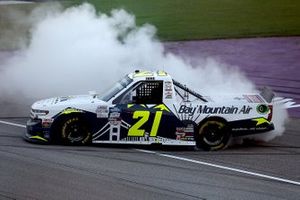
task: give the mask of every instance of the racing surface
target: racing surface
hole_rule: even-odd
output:
[[[163,148],[159,147],[145,148],[133,146],[91,146],[83,147],[48,145],[37,145],[24,142],[21,137],[24,128],[13,125],[0,124],[0,155],[1,159],[0,170],[0,199],[298,199],[300,190],[299,156],[300,152],[299,137],[299,119],[291,121],[284,136],[266,144],[236,145],[224,151],[216,152],[208,152],[198,151],[188,148]],[[194,162],[198,161],[216,164],[222,166],[246,170],[242,173]],[[285,178],[283,181],[246,174],[248,172],[252,172],[270,176],[274,178]],[[22,118],[16,119],[10,118],[5,120],[23,125],[27,119]],[[186,161],[181,158],[192,159]],[[173,159],[169,156],[178,156]]]
[[[300,189],[300,118],[293,118],[288,122],[286,130],[282,136],[268,143],[252,143],[241,145],[235,145],[223,151],[215,152],[205,152],[188,148],[169,147],[117,146],[107,145],[82,147],[74,146],[42,145],[31,144],[23,141],[22,136],[27,118],[23,118],[29,111],[29,105],[1,102],[0,106],[1,111],[0,128],[0,199],[299,199]],[[278,38],[208,41],[173,43],[166,44],[169,50],[179,54],[185,54],[196,58],[198,54],[218,57],[226,63],[240,66],[242,71],[259,85],[269,84],[286,97],[294,97],[299,104],[300,80],[299,71],[300,40],[298,36],[291,38]],[[0,61],[9,56],[10,52],[0,53]],[[299,117],[299,109],[290,113],[295,117]],[[260,75],[253,72],[261,70]],[[261,63],[265,63],[263,70]],[[281,67],[285,64],[286,68]]]

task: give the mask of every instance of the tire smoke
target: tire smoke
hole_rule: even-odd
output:
[[[267,142],[272,140],[277,137],[282,136],[285,130],[285,126],[288,121],[288,115],[287,110],[284,106],[284,104],[280,103],[273,102],[273,116],[272,121],[274,125],[275,129],[269,132],[259,134],[255,135],[251,135],[243,137],[244,138],[239,138],[233,141],[232,145],[237,144],[241,144],[243,143],[243,139],[250,140],[254,142],[259,142],[257,143],[263,142]]]
[[[138,27],[135,22],[135,17],[124,10],[112,10],[110,14],[98,13],[92,5],[86,3],[79,6],[63,9],[59,6],[36,8],[30,17],[30,21],[33,22],[28,45],[17,52],[11,57],[0,64],[0,101],[20,101],[26,104],[26,100],[32,102],[38,99],[54,96],[80,94],[93,90],[102,93],[125,74],[132,72],[137,69],[154,70],[165,70],[178,80],[204,95],[251,92],[255,91],[255,87],[237,68],[231,67],[212,58],[200,58],[196,64],[191,62],[188,58],[184,58],[166,51],[163,44],[156,38],[156,28],[148,23]]]
[[[200,65],[192,65],[188,60],[166,51],[163,44],[156,37],[156,30],[154,26],[147,24],[138,27],[135,23],[135,17],[123,10],[112,10],[110,14],[98,13],[92,5],[86,4],[64,10],[60,8],[52,9],[39,8],[34,11],[30,21],[35,21],[31,31],[31,39],[27,48],[21,50],[1,66],[1,83],[0,90],[2,94],[10,95],[14,93],[36,99],[62,95],[85,93],[90,90],[95,90],[100,93],[104,91],[125,74],[132,72],[136,69],[155,70],[163,69],[168,72],[175,78],[202,93],[209,94],[216,92],[225,93],[253,91],[254,87],[238,70],[229,67],[212,59],[202,59]],[[235,87],[237,82],[240,87]]]

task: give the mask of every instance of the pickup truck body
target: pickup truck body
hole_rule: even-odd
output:
[[[25,137],[28,141],[46,143],[58,141],[71,144],[103,143],[122,144],[152,144],[197,146],[209,150],[216,150],[226,147],[231,137],[262,133],[275,129],[272,120],[273,96],[272,92],[266,90],[262,94],[238,94],[222,96],[203,96],[172,79],[170,75],[163,71],[152,72],[148,71],[137,71],[127,75],[122,79],[104,95],[98,95],[94,94],[75,96],[58,97],[39,101],[34,103],[31,110],[31,118],[28,122]]]

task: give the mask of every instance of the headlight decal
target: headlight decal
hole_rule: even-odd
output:
[[[42,110],[36,109],[32,109],[31,113],[33,113],[35,115],[46,115],[50,112],[47,110]]]

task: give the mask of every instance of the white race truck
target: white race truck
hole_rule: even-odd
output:
[[[170,75],[163,71],[152,72],[148,71],[136,71],[127,75],[118,82],[104,95],[92,94],[88,95],[57,97],[35,102],[32,106],[30,119],[27,123],[27,130],[25,134],[25,139],[32,142],[46,143],[55,142],[66,144],[108,143],[117,144],[154,144],[196,146],[208,150],[218,150],[226,147],[231,137],[262,133],[275,129],[272,120],[272,104],[273,92],[266,90],[259,94],[248,94],[234,95],[215,98],[214,96],[203,96],[174,80]]]

